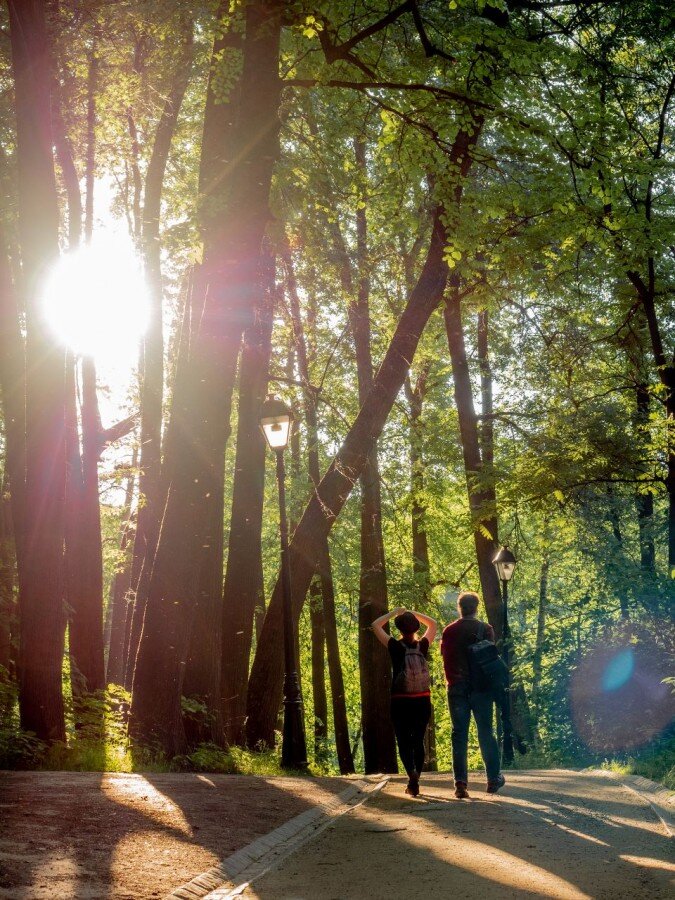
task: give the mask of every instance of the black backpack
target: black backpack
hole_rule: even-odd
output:
[[[486,628],[485,623],[480,622],[475,642],[469,645],[467,649],[468,664],[471,689],[478,692],[494,692],[503,691],[508,685],[508,669],[499,654],[495,644],[485,638]]]

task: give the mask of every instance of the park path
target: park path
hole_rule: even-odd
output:
[[[551,770],[508,773],[505,791],[491,798],[484,793],[485,782],[472,781],[470,801],[455,800],[449,775],[427,775],[420,799],[405,797],[402,778],[394,779],[366,804],[345,815],[282,864],[235,895],[258,900],[400,900],[417,897],[450,898],[570,898],[648,898],[652,900],[674,896],[675,844],[647,801],[616,781],[594,774]],[[209,897],[233,896],[222,889]]]

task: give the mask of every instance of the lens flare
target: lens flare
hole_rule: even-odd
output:
[[[675,720],[675,696],[664,681],[671,671],[671,660],[666,648],[671,645],[670,635],[661,634],[658,642],[648,630],[637,624],[629,623],[608,629],[587,647],[571,679],[569,700],[576,733],[592,751],[605,753],[620,752],[641,747],[650,742]]]
[[[56,338],[77,353],[108,360],[135,356],[140,337],[147,326],[149,313],[149,300],[146,284],[139,261],[129,241],[116,237],[97,238],[90,245],[62,256],[48,277],[43,294],[43,308],[46,319]]]
[[[604,690],[609,692],[617,690],[627,683],[632,676],[635,666],[635,659],[634,652],[631,648],[618,652],[606,665],[602,676],[601,683]]]

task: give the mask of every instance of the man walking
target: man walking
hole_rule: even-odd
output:
[[[493,692],[473,690],[471,686],[468,653],[469,646],[481,640],[495,641],[494,631],[490,625],[478,619],[477,612],[480,600],[477,592],[465,591],[458,596],[459,619],[451,623],[444,629],[441,644],[441,651],[448,690],[448,700],[452,726],[453,771],[455,784],[455,796],[460,799],[468,798],[468,740],[470,721],[472,712],[476,723],[479,743],[488,781],[487,793],[496,793],[506,782],[500,770],[500,753],[493,727],[493,716],[495,700]]]

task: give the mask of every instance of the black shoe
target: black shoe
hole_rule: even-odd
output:
[[[409,777],[409,781],[405,791],[405,793],[413,797],[417,797],[419,794],[419,775],[415,772]]]
[[[500,774],[498,779],[494,781],[489,781],[487,787],[487,794],[495,794],[505,785],[506,781],[504,776]]]
[[[463,782],[455,782],[455,797],[459,799],[469,799],[469,794],[467,788],[467,784]]]

